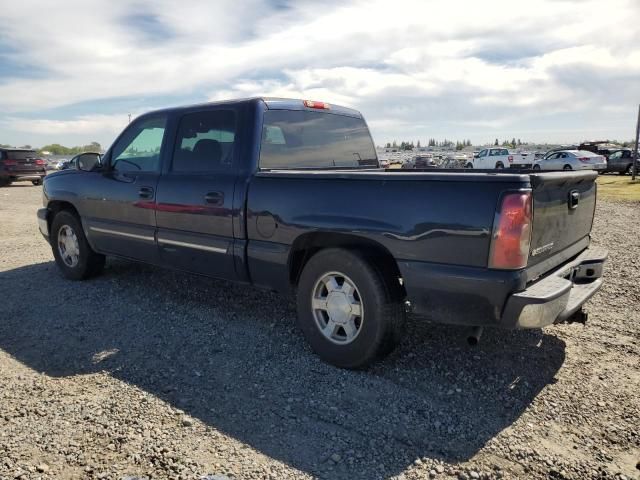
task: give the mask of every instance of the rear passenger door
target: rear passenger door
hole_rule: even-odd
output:
[[[237,174],[237,156],[236,135],[238,120],[237,112],[231,107],[186,113],[178,121],[177,132],[171,161],[163,172],[158,185],[156,205],[157,238],[162,262],[176,268],[226,279],[237,278],[234,266],[233,243],[234,239],[233,222],[234,213],[233,208],[234,191]]]

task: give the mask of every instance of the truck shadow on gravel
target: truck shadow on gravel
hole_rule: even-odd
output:
[[[0,347],[32,369],[58,378],[107,371],[115,378],[145,390],[191,416],[273,458],[321,478],[378,478],[400,473],[422,456],[454,463],[468,459],[521,416],[542,389],[551,382],[564,361],[565,343],[554,336],[537,331],[503,332],[487,331],[478,347],[470,349],[464,342],[464,329],[410,321],[405,342],[392,356],[366,371],[342,371],[320,362],[307,346],[296,326],[293,302],[278,295],[213,280],[110,259],[104,275],[82,284],[61,279],[53,262],[32,265],[0,273],[0,294],[3,298],[3,319],[0,323]],[[17,284],[26,297],[14,295]],[[185,428],[176,419],[176,428]]]

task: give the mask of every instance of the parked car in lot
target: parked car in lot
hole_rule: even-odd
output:
[[[63,170],[67,168],[69,160],[65,159],[60,159],[55,165],[54,169],[57,170]]]
[[[620,174],[631,174],[633,167],[633,151],[630,149],[621,149],[610,153],[607,160],[606,172],[617,172]],[[640,173],[640,160],[636,160],[636,171]]]
[[[42,184],[42,180],[46,175],[46,161],[40,158],[35,150],[7,148],[0,148],[0,186],[5,186],[10,185],[13,181],[30,180],[34,185],[38,185]]]
[[[465,168],[482,169],[524,168],[530,168],[532,164],[532,161],[527,162],[522,155],[510,153],[506,148],[488,148],[480,151],[477,156],[468,159]]]
[[[606,171],[607,165],[606,158],[602,156],[589,151],[573,150],[565,150],[563,151],[555,151],[548,154],[541,160],[536,161],[533,167],[534,170],[594,170],[602,172]]]
[[[381,170],[367,125],[358,111],[321,102],[258,98],[160,110],[141,116],[127,126],[101,160],[48,175],[43,186],[43,208],[37,211],[39,228],[50,243],[57,265],[66,279],[83,280],[101,271],[106,254],[243,283],[295,295],[299,326],[314,350],[326,361],[344,368],[362,367],[391,351],[401,337],[406,315],[474,327],[470,338],[477,340],[483,327],[538,328],[558,322],[585,320],[581,307],[600,287],[606,251],[588,247],[596,199],[595,172],[504,172]],[[409,205],[435,205],[439,208],[405,208]]]
[[[417,155],[412,158],[406,161],[402,166],[403,169],[417,169],[436,168],[435,160],[429,155]]]

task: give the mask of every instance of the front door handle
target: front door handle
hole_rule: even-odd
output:
[[[205,195],[205,202],[216,206],[222,206],[224,203],[224,193],[222,192],[210,192]]]
[[[141,198],[147,198],[145,199],[153,198],[154,189],[151,187],[144,186],[139,189],[138,193]]]

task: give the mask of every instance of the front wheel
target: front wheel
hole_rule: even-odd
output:
[[[473,164],[471,163],[467,163],[465,166],[465,168],[470,169],[474,168],[473,167]]]
[[[32,184],[35,186],[38,186],[42,185],[43,182],[42,179],[38,179],[36,180],[32,180]]]
[[[50,231],[52,249],[56,263],[65,277],[72,280],[82,280],[100,273],[105,263],[105,257],[92,250],[84,234],[81,223],[77,216],[68,211],[62,211],[57,213],[53,219]]]
[[[632,175],[632,169],[633,171],[632,165],[628,165],[626,169],[625,170],[620,172],[620,175]]]
[[[533,166],[533,170],[541,170],[541,169],[540,165],[537,164]]]
[[[400,295],[393,279],[386,279],[364,258],[355,252],[335,248],[321,251],[312,257],[305,266],[298,285],[297,300],[298,323],[305,337],[313,349],[324,361],[342,368],[361,368],[391,352],[399,341],[403,330],[405,315]]]

